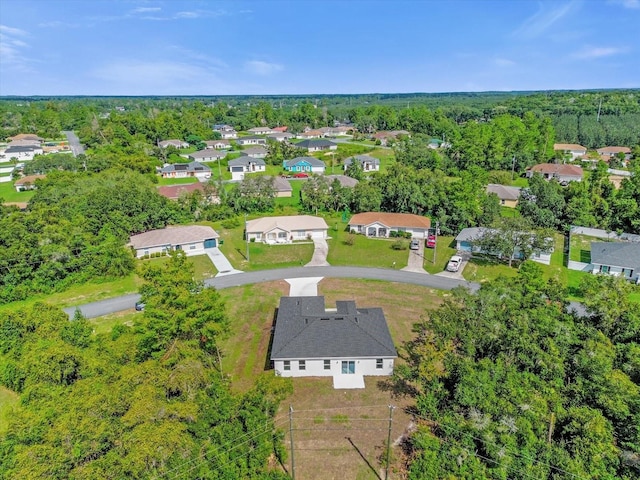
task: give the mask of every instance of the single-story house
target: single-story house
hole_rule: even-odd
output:
[[[630,160],[631,156],[631,150],[629,147],[613,146],[608,146],[597,149],[597,152],[604,161],[607,161],[621,153],[624,155],[624,160],[626,161]]]
[[[266,139],[265,137],[255,136],[247,136],[243,137],[240,137],[236,139],[236,143],[241,146],[252,145],[266,145]]]
[[[277,133],[278,132],[283,133],[281,132],[285,132],[288,130],[288,126],[286,126],[282,125],[284,126],[277,126],[272,128],[272,131]]]
[[[222,139],[236,139],[238,136],[236,131],[232,129],[230,130],[220,130],[219,132],[221,136]]]
[[[205,249],[218,246],[218,233],[210,227],[197,225],[190,226],[173,226],[162,229],[154,230],[131,236],[129,244],[135,251],[135,255],[139,258],[148,255],[176,250],[182,250],[188,255],[197,255],[205,253]]]
[[[172,146],[179,149],[182,148],[187,148],[189,147],[189,143],[181,140],[175,139],[171,139],[169,140],[164,140],[159,142],[158,145],[161,148],[167,148],[170,146]]]
[[[46,175],[28,175],[30,176],[25,176],[19,179],[14,183],[14,188],[15,186],[17,192],[27,191],[28,190],[32,190],[36,188],[36,180],[46,178]]]
[[[571,155],[572,159],[578,159],[587,154],[587,148],[582,146],[578,144],[571,144],[556,143],[554,146],[554,151],[560,151],[567,154]]]
[[[326,175],[325,177],[327,181],[331,184],[337,179],[342,187],[351,188],[355,187],[359,183],[357,179],[344,175]]]
[[[290,133],[286,132],[274,132],[274,133],[267,135],[267,139],[276,140],[274,141],[282,142],[294,138],[294,135]]]
[[[8,140],[12,141],[19,140],[35,140],[39,142],[43,142],[45,140],[44,139],[35,134],[26,134],[22,133],[11,137],[8,137]]]
[[[398,137],[402,136],[406,136],[410,135],[410,132],[403,130],[395,130],[393,131],[383,131],[375,133],[372,137],[373,140],[379,140],[381,145],[386,145],[390,140],[394,140],[398,139]]]
[[[254,158],[258,158],[262,159],[266,157],[268,153],[268,151],[265,147],[261,146],[255,146],[257,147],[252,147],[242,150],[242,153],[247,156]]]
[[[640,243],[636,242],[591,242],[591,263],[592,267],[591,271],[595,274],[600,273],[611,275],[620,276],[640,284]]]
[[[290,183],[287,179],[280,176],[271,177],[273,182],[273,186],[275,190],[277,197],[291,197],[293,189]]]
[[[195,183],[187,184],[174,185],[162,186],[158,187],[158,193],[163,196],[171,200],[178,200],[182,196],[191,193],[195,191],[200,191],[204,196],[205,190],[204,185],[200,182],[193,182]],[[214,203],[219,203],[219,198],[215,197],[210,199]]]
[[[162,178],[174,178],[195,177],[201,179],[211,178],[211,169],[207,166],[194,161],[190,163],[178,164],[166,164],[160,171]]]
[[[342,126],[338,126],[336,127],[322,127],[318,130],[324,135],[322,136],[326,137],[347,136],[353,129],[352,127]]]
[[[229,140],[224,140],[220,139],[222,140],[209,140],[204,142],[206,146],[207,149],[219,149],[217,150],[231,148],[231,144],[230,144]]]
[[[206,149],[194,152],[187,155],[186,157],[191,160],[196,161],[214,161],[222,159],[226,157],[227,153],[226,151],[221,151],[213,149],[207,148]]]
[[[246,174],[258,172],[264,172],[266,169],[266,165],[263,159],[255,158],[245,155],[244,155],[235,159],[228,161],[228,168],[232,176],[232,180],[242,180]]]
[[[276,376],[286,377],[329,376],[334,377],[334,388],[364,388],[363,376],[380,376],[392,374],[397,353],[389,331],[384,313],[381,308],[357,308],[355,301],[336,301],[336,309],[326,310],[324,296],[312,296],[308,297],[281,297],[277,312],[270,359],[273,363]]]
[[[567,183],[572,181],[576,181],[580,182],[582,180],[583,172],[582,168],[576,165],[562,164],[545,163],[543,164],[539,164],[532,167],[526,171],[526,177],[531,178],[534,173],[539,173],[547,180],[555,179],[561,183]]]
[[[481,238],[484,232],[490,230],[482,227],[463,228],[455,238],[456,244],[456,249],[460,252],[467,252],[489,254],[489,253],[482,250],[477,246],[473,247],[473,241]],[[529,259],[542,264],[549,265],[551,261],[551,256],[553,252],[553,245],[550,250],[546,252],[534,253],[532,255]],[[523,256],[522,253],[516,250],[513,257],[515,259],[522,260]]]
[[[337,144],[329,140],[323,139],[312,139],[310,140],[305,140],[296,144],[297,147],[301,148],[305,148],[309,153],[313,152],[331,150],[337,150]]]
[[[423,238],[427,238],[431,224],[429,218],[417,215],[405,213],[373,212],[365,212],[353,215],[348,224],[348,227],[351,232],[364,234],[369,237],[389,237],[391,231],[412,233],[412,237]]]
[[[290,160],[283,161],[283,168],[287,171],[297,173],[295,172],[299,172],[324,173],[325,167],[324,162],[320,160],[313,157],[297,157]]]
[[[226,124],[214,124],[212,128],[215,131],[222,132],[226,132],[235,131],[234,127],[230,125]]]
[[[297,135],[297,138],[306,139],[316,139],[324,137],[324,133],[319,129],[310,129],[303,132],[302,132]]]
[[[252,134],[253,135],[267,135],[275,132],[271,128],[267,127],[255,127],[247,130],[247,132]]]
[[[362,167],[363,171],[367,172],[370,171],[380,171],[380,159],[367,155],[357,155],[355,156],[349,157],[344,160],[344,167],[345,171],[353,162],[358,162]]]
[[[38,146],[14,146],[6,148],[4,155],[3,155],[5,159],[10,160],[12,159],[24,161],[31,160],[37,155],[41,155],[44,153],[42,147]]]
[[[520,195],[521,188],[517,187],[508,186],[497,184],[488,184],[485,191],[489,194],[494,193],[499,199],[501,205],[508,207],[515,208],[517,205]]]
[[[248,221],[246,226],[247,238],[258,242],[271,243],[289,243],[294,240],[305,240],[309,238],[327,238],[328,226],[323,218],[306,215],[296,215],[292,216],[286,216],[264,217]]]

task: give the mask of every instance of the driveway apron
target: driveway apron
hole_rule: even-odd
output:
[[[233,274],[242,273],[242,271],[234,269],[233,267],[224,254],[220,251],[218,247],[214,247],[212,248],[208,248],[205,250],[207,254],[211,260],[218,271],[216,277]]]
[[[310,262],[305,265],[305,267],[330,266],[327,261],[328,249],[328,245],[325,239],[313,239],[314,245],[314,251],[313,256]]]

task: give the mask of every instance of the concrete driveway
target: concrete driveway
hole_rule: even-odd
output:
[[[438,276],[461,280],[465,280],[462,274],[470,258],[470,254],[462,252],[459,252],[456,254],[462,257],[462,261],[459,268],[457,272],[450,272],[446,270],[436,274]],[[446,265],[445,268],[446,269]]]
[[[417,238],[419,245],[418,250],[409,250],[408,266],[400,270],[413,272],[418,273],[429,274],[423,269],[425,244],[424,239]]]
[[[313,256],[310,262],[305,265],[305,267],[310,267],[329,266],[329,263],[327,261],[328,249],[328,245],[325,239],[313,239],[314,245],[314,251]]]

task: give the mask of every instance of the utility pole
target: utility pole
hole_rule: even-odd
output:
[[[295,480],[295,472],[294,449],[293,426],[293,408],[290,404],[289,411],[289,431],[290,435],[291,455],[291,472],[292,480]]]
[[[515,155],[513,155],[512,160],[512,171],[511,179],[513,182],[514,177],[515,165]]]
[[[245,227],[246,247],[246,256],[248,263],[250,260],[249,246],[248,229],[247,214],[245,212]]]
[[[437,241],[439,230],[439,223],[440,222],[436,221],[435,236],[435,241],[433,255],[433,263],[435,266],[436,260]]]
[[[392,425],[393,411],[395,407],[389,404],[389,420],[388,435],[387,444],[386,461],[385,480],[388,480],[388,476],[390,463],[390,453],[391,441]],[[292,456],[293,459],[293,453]]]

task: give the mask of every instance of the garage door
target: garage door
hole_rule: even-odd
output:
[[[312,238],[325,238],[325,232],[321,230],[319,231],[313,231],[312,234]]]
[[[204,241],[204,248],[213,248],[217,246],[217,244],[216,239],[208,239]]]

